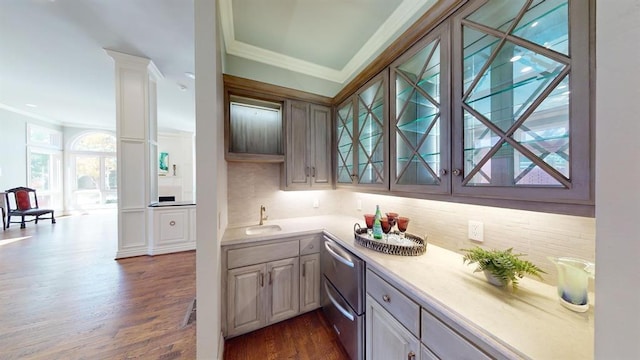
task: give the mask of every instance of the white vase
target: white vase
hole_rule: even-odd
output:
[[[498,287],[502,287],[505,285],[500,279],[493,275],[490,271],[486,270],[483,271],[488,282],[493,285]]]

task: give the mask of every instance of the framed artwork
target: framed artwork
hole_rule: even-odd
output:
[[[169,154],[166,152],[160,152],[159,157],[159,174],[164,175],[168,174],[169,166]]]

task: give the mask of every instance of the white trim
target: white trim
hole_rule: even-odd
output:
[[[224,358],[224,346],[225,342],[223,332],[221,332],[219,337],[218,348],[218,360],[223,360]]]
[[[338,70],[255,46],[236,40],[234,30],[232,0],[219,0],[220,19],[226,53],[232,55],[255,61],[338,83],[342,84],[351,78],[360,69],[365,65],[367,61],[387,43],[399,29],[405,26],[410,19],[425,6],[433,7],[435,0],[404,0],[341,70]]]

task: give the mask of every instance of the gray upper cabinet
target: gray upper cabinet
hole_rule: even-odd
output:
[[[588,204],[592,199],[592,183],[590,155],[591,134],[590,83],[590,2],[582,0],[504,1],[474,1],[454,16],[452,21],[453,33],[453,167],[452,190],[456,195],[550,202]]]
[[[285,103],[286,107],[286,138],[287,142],[285,167],[284,168],[286,182],[284,188],[289,190],[332,189],[331,140],[332,127],[331,114],[331,108],[300,101],[287,100]]]
[[[338,107],[336,113],[336,141],[337,147],[336,158],[336,182],[338,186],[345,186],[355,185],[361,188],[384,190],[389,188],[388,108],[388,71],[386,70],[376,76],[363,86],[352,96]]]
[[[450,100],[449,35],[447,26],[441,26],[429,34],[390,65],[390,93],[395,95],[390,102],[390,145],[391,157],[390,168],[391,182],[390,187],[392,191],[402,191],[426,193],[450,193]]]

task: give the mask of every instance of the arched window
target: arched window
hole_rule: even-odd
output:
[[[117,173],[116,150],[116,137],[108,133],[102,132],[88,132],[82,134],[72,141],[70,148],[70,157],[72,176],[73,207],[77,209],[86,209],[112,207],[117,203]]]

